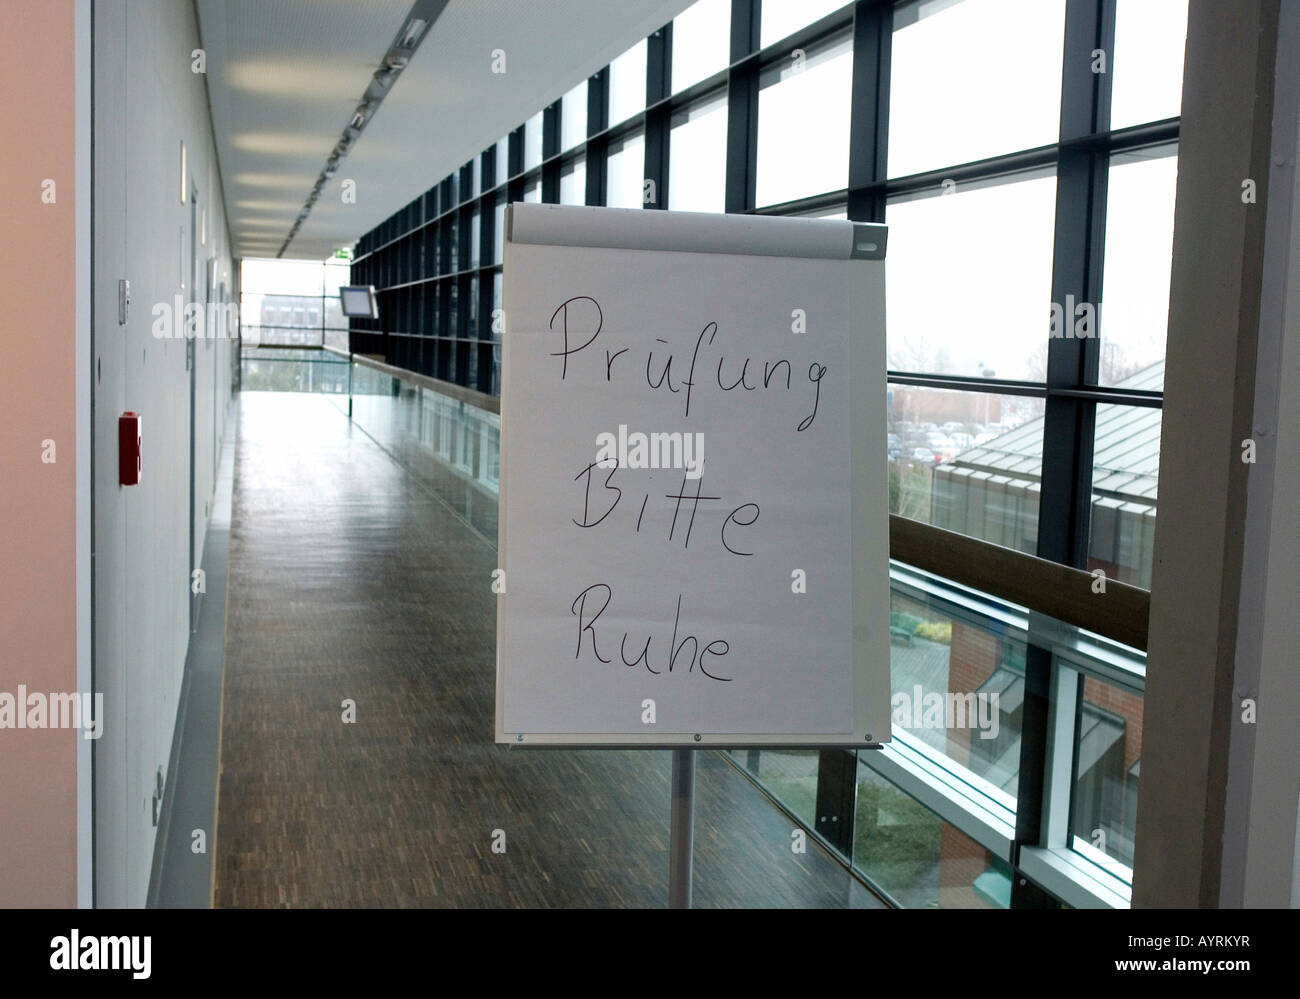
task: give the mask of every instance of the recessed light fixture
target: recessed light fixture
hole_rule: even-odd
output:
[[[413,49],[419,41],[427,25],[426,21],[420,18],[411,18],[406,24],[401,35],[398,47],[406,49]]]

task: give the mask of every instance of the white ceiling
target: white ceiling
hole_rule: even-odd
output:
[[[348,244],[688,6],[693,0],[451,0],[318,200],[284,256],[319,259]],[[373,75],[411,8],[410,0],[197,0],[203,45],[207,53],[208,85],[234,252],[240,256],[275,256]],[[347,178],[356,182],[356,204],[343,204],[340,183]],[[493,50],[504,50],[506,73],[492,73]]]

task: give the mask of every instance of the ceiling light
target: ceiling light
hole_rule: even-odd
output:
[[[397,47],[408,49],[413,48],[419,40],[427,25],[425,20],[418,18],[412,18],[405,26],[400,37]]]

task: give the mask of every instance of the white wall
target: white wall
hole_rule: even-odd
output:
[[[189,635],[190,375],[186,368],[186,341],[155,338],[153,306],[190,293],[191,206],[180,202],[181,142],[185,143],[188,172],[206,216],[206,244],[197,247],[200,260],[217,255],[219,278],[232,288],[232,265],[203,76],[191,72],[191,52],[200,45],[193,5],[187,0],[100,0],[94,4],[94,363],[94,485],[95,689],[104,694],[105,729],[94,750],[97,906],[143,906],[154,852],[153,797],[156,772],[168,762]],[[231,342],[207,339],[195,343],[195,537],[200,553],[229,398]],[[128,410],[141,414],[143,435],[141,484],[118,486],[117,416]],[[129,279],[132,301],[127,325],[117,324],[117,279]],[[200,266],[197,290],[201,301],[206,285]]]

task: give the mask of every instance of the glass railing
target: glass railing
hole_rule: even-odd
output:
[[[494,546],[497,534],[497,501],[500,467],[500,422],[498,413],[431,388],[426,379],[396,377],[357,361],[352,362],[352,421]]]
[[[245,391],[305,392],[348,396],[351,365],[347,359],[336,354],[318,349],[281,347],[256,347],[241,343],[240,358],[240,390]]]

